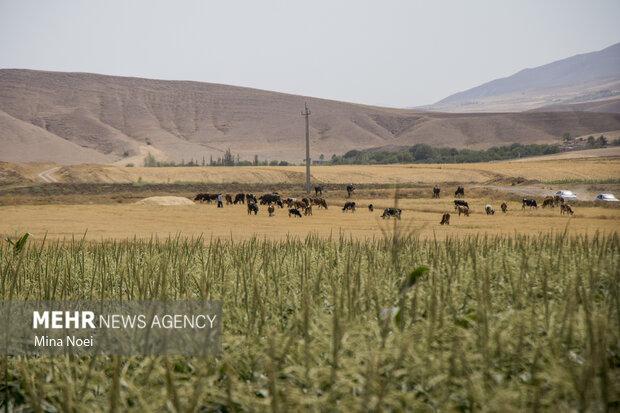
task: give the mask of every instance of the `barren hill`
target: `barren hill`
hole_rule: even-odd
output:
[[[514,142],[527,143],[554,142],[565,132],[580,135],[620,129],[620,114],[571,111],[567,112],[452,114],[374,107],[225,85],[184,81],[168,81],[86,74],[6,69],[0,71],[0,161],[51,161],[61,163],[120,163],[137,162],[149,151],[159,159],[181,160],[218,158],[226,147],[243,159],[252,159],[255,154],[262,159],[283,159],[298,162],[304,157],[303,120],[299,112],[306,100],[311,110],[312,158],[340,154],[348,150],[390,145],[409,145],[427,143],[436,146],[472,147],[481,148]]]
[[[620,42],[599,51],[577,55],[541,66],[522,70],[509,77],[494,80],[473,88],[452,95],[428,107],[434,110],[461,112],[510,111],[528,110],[551,105],[567,105],[588,102],[601,102],[601,107],[608,111],[619,112],[617,104],[606,105],[606,101],[620,98]]]

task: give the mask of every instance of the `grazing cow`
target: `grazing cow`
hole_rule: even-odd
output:
[[[312,215],[312,207],[311,205],[307,205],[304,209],[304,215],[308,216],[311,215]]]
[[[355,190],[355,188],[353,184],[350,184],[346,186],[347,193],[347,197],[350,198],[354,192]]]
[[[501,207],[502,212],[505,213],[507,212],[508,208],[507,204],[504,202],[503,202],[500,207]]]
[[[402,210],[398,208],[385,208],[381,217],[384,219],[394,217],[400,220],[401,216]]]
[[[556,195],[553,197],[554,201],[554,205],[557,206],[558,206],[564,203],[564,199],[563,197],[559,195]]]
[[[465,193],[464,191],[464,187],[460,186],[458,186],[456,191],[455,192],[455,197],[460,197],[458,196],[464,197]]]
[[[244,204],[245,204],[245,201],[246,197],[244,193],[240,193],[236,194],[233,202],[235,205],[239,203]]]
[[[316,197],[317,196],[322,195],[324,189],[322,185],[316,185],[314,188]]]
[[[356,207],[356,203],[351,201],[346,201],[342,209],[343,213],[344,212],[348,211],[355,212]]]
[[[438,199],[440,196],[440,191],[441,191],[439,186],[435,185],[433,188],[433,198],[434,198]]]
[[[440,224],[441,225],[449,225],[450,223],[450,213],[447,213],[447,212],[443,214],[442,217]]]
[[[319,210],[321,208],[328,209],[326,201],[324,198],[315,198],[317,197],[311,199],[313,204],[318,206]]]
[[[256,197],[253,194],[249,193],[251,194],[246,194],[246,200],[248,203],[251,202],[256,203],[258,202]]]
[[[253,203],[248,202],[250,203],[247,203],[247,212],[249,216],[252,212],[253,213],[256,215],[258,214],[259,208],[257,204],[252,202]]]
[[[268,207],[268,211],[269,217],[273,217],[275,212],[275,208],[272,203]]]
[[[226,194],[225,197],[226,205],[232,205],[233,203],[233,199],[231,195],[230,194]]]
[[[544,198],[542,205],[543,208],[550,207],[554,207],[555,205],[554,197],[550,196]]]
[[[279,194],[275,193],[272,193],[268,194],[263,194],[263,195],[259,197],[260,204],[262,205],[266,205],[271,203],[275,203],[279,200],[281,200],[281,198]]]
[[[369,204],[368,207],[369,212],[373,212],[374,211],[374,207],[373,204]]]
[[[525,209],[526,206],[530,207],[530,209],[532,208],[536,208],[537,210],[538,206],[536,200],[532,199],[525,199],[525,197],[522,201],[522,209]]]
[[[459,215],[464,214],[465,216],[469,216],[470,214],[470,212],[469,207],[460,205],[459,205],[456,207]]]
[[[560,211],[562,215],[564,214],[573,215],[574,213],[574,212],[570,205],[566,204],[561,204],[560,207]]]
[[[210,203],[213,201],[217,200],[217,194],[201,193],[197,194],[194,200],[197,201]]]
[[[296,198],[287,197],[284,201],[285,204],[290,208],[292,207],[294,202],[296,201]]]
[[[469,208],[469,206],[467,202],[463,200],[457,199],[458,200],[454,200],[455,210],[457,210],[458,206],[461,206]]]
[[[289,217],[294,216],[301,218],[302,216],[299,210],[295,208],[290,208],[288,211],[288,213]]]
[[[491,205],[489,204],[488,203],[485,207],[485,211],[487,215],[494,215],[495,211]]]
[[[279,208],[283,208],[284,206],[283,202],[281,201],[283,200],[278,200],[277,199],[276,204]]]

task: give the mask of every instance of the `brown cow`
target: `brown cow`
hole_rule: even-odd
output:
[[[442,217],[440,224],[441,225],[449,225],[450,223],[450,214],[446,212],[446,213],[443,214]]]
[[[469,207],[468,207],[460,205],[456,206],[459,216],[462,214],[466,215],[464,216],[469,216],[470,214],[470,212]]]
[[[570,205],[566,204],[561,204],[560,207],[560,211],[562,215],[564,214],[573,215],[574,213]]]
[[[552,207],[553,208],[555,206],[554,197],[550,196],[548,196],[543,199],[542,206],[544,208],[548,207]]]

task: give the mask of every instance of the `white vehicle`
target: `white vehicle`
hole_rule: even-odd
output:
[[[608,193],[601,193],[595,197],[595,201],[612,202],[616,202],[620,201],[612,194]]]
[[[560,190],[555,193],[556,196],[559,196],[566,200],[575,200],[578,198],[577,197],[572,191],[564,190]]]

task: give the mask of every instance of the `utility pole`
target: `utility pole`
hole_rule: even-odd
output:
[[[301,114],[305,119],[305,128],[306,150],[306,193],[310,193],[311,189],[310,176],[310,152],[309,129],[309,116],[312,114],[308,108],[307,103],[305,103],[305,110]]]

